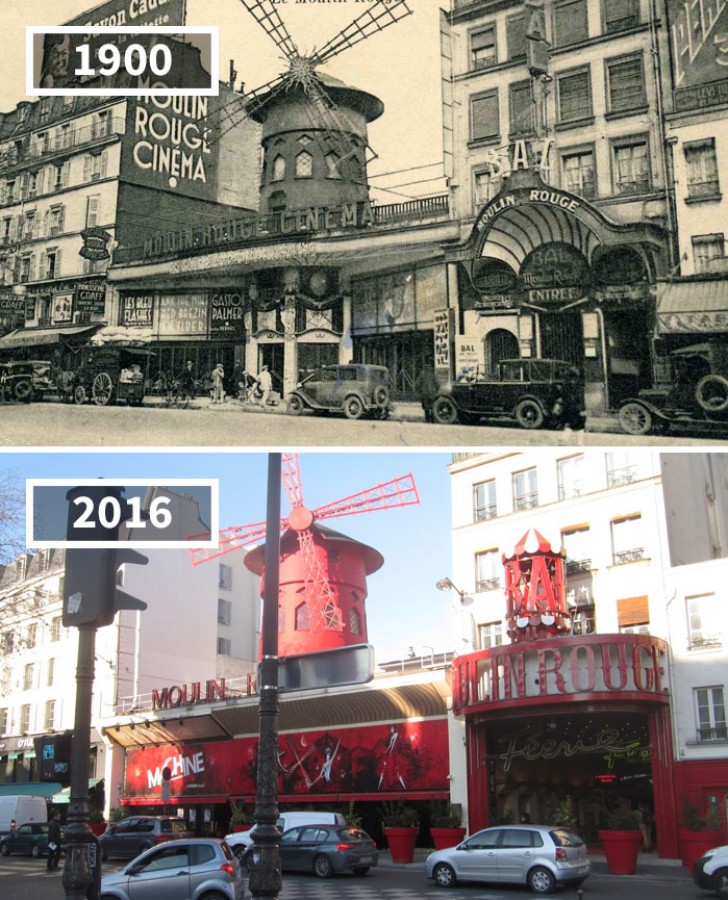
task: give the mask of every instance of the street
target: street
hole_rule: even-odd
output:
[[[425,424],[418,405],[406,403],[396,407],[392,418],[385,421],[306,415],[294,417],[279,411],[265,412],[256,408],[245,408],[235,400],[215,408],[204,401],[199,401],[186,410],[147,406],[133,408],[121,405],[102,407],[91,405],[76,406],[57,403],[6,404],[0,407],[0,446],[77,447],[83,446],[136,448],[160,446],[251,447],[255,446],[338,447],[438,447],[479,448],[493,446],[650,446],[654,447],[725,446],[725,438],[670,436],[635,437],[621,433],[614,422],[614,432],[596,431],[581,432],[525,429],[503,425],[479,426]]]
[[[520,900],[534,896],[527,888],[476,884],[460,885],[446,890],[435,886],[424,877],[424,863],[398,867],[388,864],[384,863],[364,877],[341,876],[326,880],[304,875],[284,875],[280,900],[371,900],[384,897],[400,900]],[[582,886],[584,897],[602,900],[642,900],[660,895],[661,900],[697,900],[711,896],[696,887],[681,867],[651,865],[648,873],[631,876],[612,876],[603,874],[603,865]],[[45,861],[18,857],[0,859],[0,875],[3,885],[2,900],[63,900],[64,894],[61,878],[62,868],[52,873],[46,873]],[[574,889],[562,888],[554,896],[574,897]],[[121,862],[106,863],[105,871],[114,871]]]

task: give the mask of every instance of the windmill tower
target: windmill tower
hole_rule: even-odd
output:
[[[289,63],[288,71],[245,96],[245,112],[262,125],[263,167],[259,208],[262,214],[317,207],[332,207],[368,200],[367,165],[368,137],[366,127],[383,113],[384,107],[379,98],[317,71],[318,67],[342,52],[411,14],[405,0],[374,0],[366,11],[319,49],[307,55],[301,54],[271,0],[240,0],[271,38]]]
[[[291,512],[280,523],[282,533],[279,581],[279,657],[287,656],[367,643],[367,629],[365,602],[367,595],[366,577],[381,568],[384,559],[378,551],[318,523],[323,520],[418,504],[419,496],[411,474],[383,483],[312,510],[305,506],[297,454],[283,454],[282,483],[291,505]],[[239,548],[255,544],[265,537],[266,522],[231,527],[220,532],[219,548],[192,549],[189,556],[195,566]],[[250,570],[264,578],[264,544],[250,552],[244,563]]]

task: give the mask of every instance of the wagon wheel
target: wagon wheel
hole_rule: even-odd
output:
[[[88,399],[87,394],[86,388],[82,385],[78,384],[73,390],[73,400],[76,405],[82,405]]]
[[[100,372],[95,376],[92,386],[92,397],[93,401],[96,405],[103,406],[108,404],[112,397],[114,389],[114,384],[110,375],[106,372]]]
[[[708,413],[720,413],[728,409],[728,379],[720,375],[711,374],[701,378],[696,387],[696,399],[701,409]]]

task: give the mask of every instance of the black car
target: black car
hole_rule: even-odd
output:
[[[322,366],[309,373],[299,384],[286,400],[289,414],[298,415],[306,410],[322,413],[343,413],[347,418],[358,419],[367,415],[385,419],[390,411],[390,377],[387,367],[357,363]]]
[[[34,389],[33,377],[34,373],[32,362],[20,361],[0,362],[0,402],[29,402],[33,399]]]
[[[483,418],[506,417],[515,420],[522,428],[535,429],[546,425],[557,427],[565,424],[575,428],[583,427],[584,392],[582,379],[576,367],[567,361],[542,358],[519,358],[499,361],[494,377],[482,377],[476,370],[465,370],[454,382],[443,388],[433,402],[433,414],[435,421],[441,424],[476,424]]]
[[[48,823],[26,823],[16,828],[14,832],[3,836],[0,840],[0,852],[4,857],[13,854],[29,855],[36,859],[47,852],[48,838]]]
[[[194,836],[188,830],[186,821],[182,817],[164,816],[131,816],[109,826],[99,838],[103,860],[113,857],[132,859],[144,851],[160,843],[181,838],[188,838]]]
[[[280,841],[281,870],[313,873],[316,877],[326,878],[348,871],[360,876],[364,875],[378,863],[378,852],[372,838],[360,828],[349,826],[325,825],[304,825],[289,829],[282,834]],[[245,853],[244,862],[251,872],[255,864],[255,848],[251,848]]]

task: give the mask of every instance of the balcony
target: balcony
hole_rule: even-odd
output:
[[[585,573],[590,571],[592,567],[592,562],[591,558],[586,558],[582,559],[567,559],[565,567],[567,574],[572,574]]]
[[[698,729],[697,740],[700,743],[715,741],[724,741],[728,740],[728,729],[725,723],[724,724],[711,727],[702,727]]]
[[[501,584],[499,576],[487,579],[476,581],[476,592],[483,592],[500,589]]]
[[[30,164],[37,160],[42,160],[60,154],[65,154],[124,133],[125,121],[121,116],[100,124],[94,124],[62,132],[57,132],[53,138],[41,143],[36,141],[24,144],[21,148],[16,146],[0,154],[0,172]]]
[[[497,517],[497,507],[494,505],[491,506],[479,508],[475,510],[474,521],[478,522],[492,519]]]
[[[609,488],[622,486],[634,482],[638,477],[637,469],[635,465],[631,465],[609,470],[607,474]]]
[[[514,500],[514,507],[516,511],[521,511],[531,509],[538,506],[538,494],[535,492],[516,496]]]
[[[718,635],[700,635],[696,634],[689,637],[688,648],[689,651],[696,651],[721,649],[723,644],[721,637]]]
[[[614,565],[620,565],[645,559],[645,548],[640,547],[615,552],[613,557]]]

